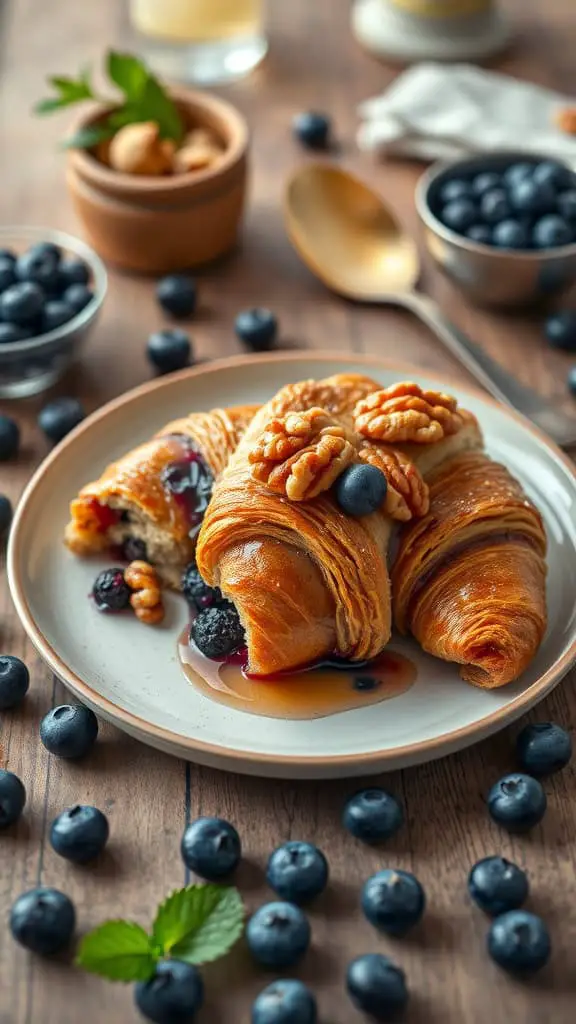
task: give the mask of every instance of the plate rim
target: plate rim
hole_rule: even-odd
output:
[[[576,660],[576,633],[563,655],[526,690],[509,703],[473,723],[445,733],[438,737],[386,750],[320,756],[273,754],[228,747],[184,735],[174,730],[159,726],[123,708],[98,692],[73,671],[53,648],[36,622],[27,600],[22,577],[20,540],[35,491],[46,474],[70,447],[110,414],[148,395],[169,388],[178,382],[252,364],[321,362],[359,365],[406,374],[405,379],[415,374],[424,376],[449,389],[453,387],[494,408],[516,422],[537,438],[556,462],[560,462],[572,478],[576,490],[576,465],[548,436],[519,412],[500,403],[480,390],[438,373],[393,360],[367,354],[342,353],[325,350],[307,350],[289,353],[279,352],[255,356],[235,356],[216,360],[148,381],[114,398],[88,416],[40,463],[23,491],[17,506],[9,536],[6,565],[9,588],[18,615],[27,635],[46,664],[74,695],[99,711],[108,721],[132,735],[144,736],[150,745],[165,749],[176,746],[192,759],[195,754],[222,762],[227,769],[241,771],[247,762],[251,767],[275,765],[298,770],[346,769],[351,767],[381,770],[392,769],[401,761],[421,763],[428,752],[431,760],[440,756],[444,747],[449,751],[470,745],[478,732],[478,740],[496,731],[500,723],[514,720],[540,700],[558,684]]]

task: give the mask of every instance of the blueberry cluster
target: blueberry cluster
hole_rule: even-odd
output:
[[[488,170],[472,175],[458,173],[443,176],[436,195],[431,198],[431,208],[445,226],[476,243],[509,250],[541,250],[558,248],[576,242],[576,176],[567,166],[552,160],[539,162],[526,160],[522,162],[513,162],[499,170]]]
[[[59,247],[49,241],[36,244],[20,255],[6,249],[0,250],[0,344],[9,344],[45,334],[66,324],[90,303],[94,294],[90,284],[90,272],[86,262],[76,257],[65,257]]]

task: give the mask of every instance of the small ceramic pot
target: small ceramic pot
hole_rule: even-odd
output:
[[[68,157],[67,182],[76,212],[82,222],[89,242],[103,258],[126,269],[148,273],[165,273],[208,263],[229,251],[236,242],[245,203],[249,136],[245,120],[233,106],[210,95],[180,90],[171,90],[188,128],[208,128],[218,137],[224,149],[223,157],[212,167],[205,170],[159,177],[143,177],[117,172],[100,161],[88,150],[71,150]],[[97,122],[103,111],[95,110],[72,125],[74,130]]]

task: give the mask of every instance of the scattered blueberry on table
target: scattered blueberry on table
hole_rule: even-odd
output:
[[[296,138],[307,148],[318,150],[327,148],[330,140],[332,126],[330,118],[326,114],[316,111],[304,111],[294,116],[293,123],[293,131]]]
[[[235,332],[238,338],[250,349],[255,352],[262,352],[271,349],[276,339],[278,331],[278,322],[276,317],[270,310],[263,308],[254,308],[240,312],[237,316],[235,322]]]
[[[528,775],[520,773],[514,773],[504,777],[494,784],[488,795],[488,806],[489,812],[494,821],[513,832],[522,832],[527,831],[536,826],[543,818],[546,811],[547,803],[546,796],[540,782]]]
[[[315,998],[310,990],[303,982],[293,979],[276,981],[263,990],[257,997],[253,1005],[251,1017],[251,1024],[317,1024],[317,1006]]]
[[[0,494],[0,541],[4,537],[8,530],[11,523],[13,514],[12,505],[7,496]]]
[[[206,584],[200,574],[195,562],[191,562],[186,568],[183,573],[181,582],[182,592],[189,605],[199,611],[204,608],[211,607],[220,603],[223,601],[222,594],[219,588],[213,588]]]
[[[20,443],[20,431],[16,422],[9,417],[4,415],[0,415],[0,461],[6,461],[16,456],[18,452]]]
[[[425,893],[420,883],[414,875],[405,871],[390,869],[384,869],[371,876],[363,885],[361,901],[362,909],[369,922],[380,931],[396,936],[400,936],[406,933],[421,920],[425,907]]]
[[[372,513],[378,510],[384,501],[387,491],[387,478],[377,467],[366,464],[356,464],[345,469],[336,482],[336,499],[339,506],[346,514],[357,517],[361,517]]]
[[[55,852],[65,859],[75,863],[84,864],[98,856],[103,850],[108,840],[109,834],[109,825],[106,817],[97,807],[76,805],[61,813],[52,823],[50,829],[50,842]]]
[[[550,722],[539,722],[526,725],[519,734],[516,741],[516,750],[519,764],[523,771],[531,775],[538,777],[549,775],[561,770],[570,762],[572,755],[572,740],[570,734],[558,724]]]
[[[0,711],[14,708],[22,702],[29,688],[30,678],[27,666],[18,657],[7,655],[0,655]],[[1,514],[1,499],[0,501],[0,516]]]
[[[576,310],[562,310],[550,315],[545,322],[545,336],[549,343],[553,346],[567,351],[576,352]]]
[[[268,861],[266,875],[268,883],[281,899],[300,905],[310,902],[323,892],[328,882],[329,870],[326,858],[320,849],[309,842],[289,841],[273,851]]]
[[[192,354],[192,347],[189,335],[181,329],[173,328],[158,331],[151,334],[148,339],[146,350],[149,362],[161,373],[170,373],[184,368],[190,365]]]
[[[75,927],[75,909],[69,897],[54,888],[40,887],[21,894],[13,904],[10,915],[10,928],[14,939],[27,949],[35,953],[46,956],[56,954],[70,945]]]
[[[510,973],[529,974],[541,969],[548,961],[551,953],[551,941],[547,927],[541,918],[531,913],[520,910],[512,910],[495,918],[490,927],[487,941],[489,954],[498,965]]]
[[[378,788],[370,788],[359,792],[350,797],[344,808],[342,821],[345,829],[358,839],[368,843],[377,843],[390,838],[401,828],[404,818],[402,807],[396,798],[382,789]]]
[[[117,613],[129,607],[132,592],[125,581],[123,568],[114,567],[102,571],[97,577],[92,588],[91,595],[98,611],[105,613]]]
[[[202,609],[192,623],[190,634],[192,640],[203,655],[211,659],[220,660],[237,651],[245,645],[245,634],[237,611],[230,603],[223,603],[216,606]]]
[[[40,730],[40,737],[45,748],[52,754],[67,759],[74,759],[86,756],[92,748],[97,738],[98,732],[98,720],[91,710],[80,704],[59,705],[49,711],[41,721]]]
[[[163,310],[176,319],[183,319],[189,317],[194,313],[197,302],[197,286],[195,281],[192,277],[181,274],[174,274],[163,277],[158,283],[156,289],[156,297]]]
[[[14,823],[20,818],[26,802],[26,791],[24,786],[20,779],[13,773],[4,769],[0,769],[0,829],[6,828]]]
[[[387,957],[381,954],[372,953],[359,956],[349,964],[346,977],[346,985],[348,993],[355,1007],[378,1021],[393,1019],[406,1006],[409,996],[404,971]]]
[[[279,969],[293,966],[301,960],[310,945],[311,931],[309,921],[301,909],[291,903],[278,901],[262,905],[249,919],[246,929],[246,937],[249,949],[257,963],[265,967]]]
[[[216,882],[228,877],[236,870],[240,861],[242,852],[240,836],[234,826],[224,819],[211,817],[201,817],[190,823],[185,829],[181,842],[181,854],[185,864],[189,869],[208,881]]]
[[[48,439],[54,444],[58,443],[85,418],[85,412],[83,407],[77,399],[70,397],[62,397],[52,401],[43,407],[38,416],[38,425]]]
[[[471,870],[468,879],[468,890],[473,900],[483,911],[491,916],[496,916],[522,906],[528,896],[529,886],[526,873],[515,864],[499,856],[491,856],[478,861]]]
[[[201,1007],[204,1000],[204,986],[202,977],[197,967],[175,959],[161,960],[157,965],[154,976],[149,981],[137,983],[135,987],[135,1003],[142,1015],[154,1024],[187,1024],[193,1020],[194,1016]]]

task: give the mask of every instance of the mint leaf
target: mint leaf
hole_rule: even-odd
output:
[[[107,58],[107,72],[110,79],[124,94],[129,101],[138,101],[142,95],[149,76],[149,72],[141,60],[133,55],[120,53],[115,51],[109,51]]]
[[[175,105],[158,81],[151,75],[147,80],[138,104],[141,115],[138,120],[154,121],[158,125],[161,137],[172,139],[179,143],[184,133],[184,128],[181,117]]]
[[[73,79],[68,77],[54,76],[49,78],[48,80],[58,94],[60,99],[68,104],[74,103],[83,100],[93,98],[93,93],[90,85],[87,79],[87,73],[85,70],[79,79]]]
[[[114,133],[113,128],[105,124],[87,126],[78,130],[75,134],[62,141],[61,146],[66,149],[90,149],[99,143],[112,137]]]
[[[43,115],[51,113],[59,109],[61,109],[69,105],[68,101],[63,99],[54,97],[55,98],[48,98],[39,101],[34,105],[33,112],[39,115]]]
[[[127,982],[148,980],[153,975],[158,957],[150,939],[142,927],[132,922],[121,920],[112,920],[94,929],[83,938],[76,960],[77,965],[92,973],[114,980]]]
[[[167,954],[191,964],[197,965],[215,960],[227,953],[241,935],[244,927],[244,908],[240,894],[236,888],[209,884],[190,886],[172,893],[159,908],[153,926],[152,942]]]

